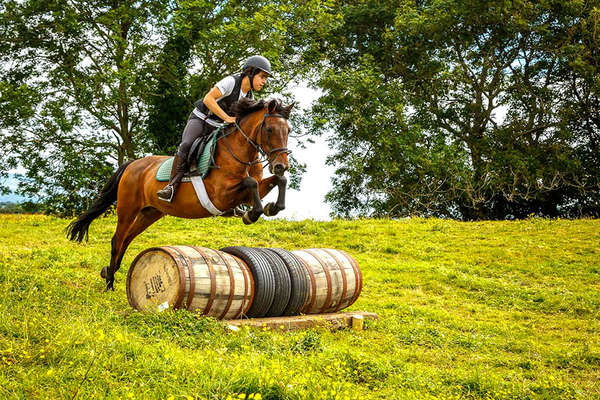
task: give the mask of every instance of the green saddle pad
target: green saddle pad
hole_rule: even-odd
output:
[[[208,174],[212,166],[211,162],[216,147],[216,143],[218,134],[218,129],[208,141],[204,148],[196,166],[197,168],[191,167],[189,173],[191,175],[199,175],[204,179]],[[156,180],[164,182],[169,181],[174,158],[175,157],[170,157],[161,164],[156,173]]]

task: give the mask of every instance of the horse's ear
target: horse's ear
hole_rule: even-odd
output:
[[[268,104],[268,113],[274,113],[275,110],[277,105],[277,100],[275,99],[271,100],[270,100]]]
[[[288,105],[288,106],[284,108],[285,117],[288,118],[289,118],[292,111],[292,109],[296,104],[295,100],[293,103]]]
[[[281,114],[284,118],[289,119],[289,117],[291,113],[292,108],[295,106],[295,102],[292,103],[282,109]]]

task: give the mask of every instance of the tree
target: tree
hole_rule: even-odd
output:
[[[566,210],[572,215],[599,215],[600,203],[600,198],[592,193],[598,193],[598,179],[600,173],[600,38],[598,31],[600,24],[600,5],[597,1],[588,5],[578,17],[579,21],[567,33],[567,39],[561,49],[561,58],[560,71],[563,77],[561,90],[566,94],[560,110],[565,130],[572,133],[576,140],[574,148],[574,157],[579,162],[580,172],[571,178],[573,183],[569,191],[565,193],[568,203]]]
[[[577,209],[597,214],[600,194],[596,160],[592,155],[599,130],[590,123],[581,125],[578,118],[595,112],[592,101],[581,101],[574,92],[591,93],[592,82],[597,82],[597,47],[592,33],[597,26],[597,10],[590,2],[474,1],[439,0],[426,2],[390,1],[343,2],[341,6],[345,24],[331,32],[327,55],[332,67],[315,82],[327,92],[313,110],[315,131],[326,127],[334,130],[336,152],[328,162],[339,166],[333,189],[328,195],[335,212],[342,215],[363,214],[398,216],[417,214],[456,217],[467,219],[522,217],[534,212],[550,216],[571,215]],[[588,49],[585,59],[579,58],[580,72],[575,66],[573,49]],[[574,111],[583,106],[588,112]]]
[[[8,89],[9,98],[3,97],[2,106],[13,118],[3,121],[1,140],[5,154],[12,166],[20,165],[27,170],[22,178],[20,193],[37,195],[52,211],[77,212],[86,207],[91,195],[103,182],[114,164],[134,157],[144,149],[142,126],[146,111],[144,100],[148,93],[147,82],[155,68],[155,55],[158,47],[152,31],[164,17],[163,2],[149,0],[76,2],[68,0],[43,1],[5,1],[0,20],[4,34],[0,42],[0,61],[3,74],[2,86]],[[22,92],[27,95],[23,101],[16,97]]]

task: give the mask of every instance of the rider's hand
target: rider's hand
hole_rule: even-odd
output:
[[[224,120],[224,122],[231,124],[235,123],[236,119],[235,117],[227,116]]]

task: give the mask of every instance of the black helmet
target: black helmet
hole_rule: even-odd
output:
[[[255,55],[248,58],[245,62],[242,69],[245,70],[249,67],[253,67],[261,70],[265,72],[270,75],[272,75],[271,69],[271,65],[268,59],[259,55]]]

